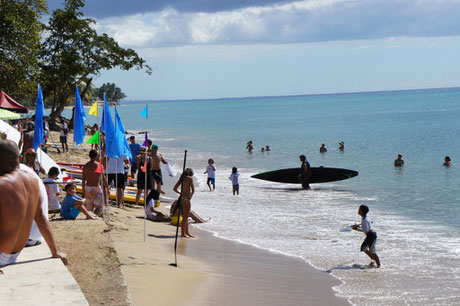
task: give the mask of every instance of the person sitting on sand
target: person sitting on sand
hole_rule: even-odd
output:
[[[451,164],[451,160],[449,156],[447,156],[446,155],[445,160],[443,164],[443,166],[447,167],[451,166],[452,162]]]
[[[194,223],[206,223],[207,221],[202,218],[195,212],[191,210],[189,215],[192,220],[196,222]],[[172,203],[170,210],[170,214],[171,218],[176,217],[177,219],[178,211],[177,209],[175,212],[175,208],[177,204],[177,200]]]
[[[67,220],[75,220],[80,213],[83,212],[87,219],[92,219],[96,221],[97,217],[91,216],[88,212],[85,206],[86,200],[81,198],[76,195],[76,186],[74,183],[70,183],[65,186],[65,190],[67,194],[62,202],[61,207],[60,216]]]
[[[374,266],[372,265],[376,264],[378,269],[381,266],[379,258],[376,252],[375,246],[377,239],[377,234],[372,228],[372,226],[367,214],[369,210],[368,206],[362,204],[359,208],[358,213],[362,218],[361,225],[356,224],[350,227],[354,230],[360,231],[364,233],[366,237],[361,246],[360,250],[365,252],[373,261],[368,265]]]
[[[326,148],[324,143],[323,142],[320,148],[320,153],[327,153],[327,148]]]
[[[148,195],[147,200],[148,205],[147,203],[145,210],[147,220],[148,219],[155,222],[165,222],[163,221],[170,222],[171,218],[166,216],[161,212],[157,210],[155,210],[155,202],[159,200],[160,195],[158,191],[154,189],[152,189]]]
[[[397,159],[395,159],[394,164],[395,167],[403,167],[404,165],[404,160],[402,158],[403,156],[400,152],[397,157]]]
[[[19,148],[15,143],[9,140],[0,140],[0,235],[0,267],[12,264],[16,262],[19,255],[28,241],[33,221],[35,221],[50,250],[52,257],[61,259],[67,265],[67,255],[59,251],[56,245],[52,231],[47,218],[43,212],[42,203],[42,194],[39,186],[39,182],[35,174],[19,169]]]
[[[103,212],[104,202],[104,198],[103,191],[101,183],[101,179],[106,190],[105,194],[109,194],[109,190],[107,182],[105,178],[101,173],[97,171],[99,164],[97,161],[98,153],[95,149],[91,149],[89,153],[90,161],[86,163],[83,167],[82,172],[82,198],[86,199],[85,206],[89,212],[94,210],[94,212],[97,216],[101,216]]]
[[[181,224],[181,237],[186,238],[194,238],[194,236],[190,234],[189,229],[189,224],[188,219],[190,214],[191,208],[191,199],[193,196],[195,191],[194,187],[193,178],[193,171],[191,168],[187,168],[173,188],[174,192],[175,192],[181,195],[180,200],[181,200],[183,221]],[[178,190],[179,187],[181,187],[181,191]]]

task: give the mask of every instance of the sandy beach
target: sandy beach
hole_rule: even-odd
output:
[[[106,211],[106,217],[95,221],[87,220],[80,216],[74,221],[64,221],[56,216],[50,215],[53,229],[59,247],[69,255],[69,269],[79,284],[88,301],[92,305],[108,304],[113,305],[146,305],[151,304],[166,305],[348,305],[347,301],[335,296],[332,287],[341,283],[325,272],[316,270],[300,259],[277,254],[218,238],[193,226],[191,230],[199,238],[193,239],[179,239],[177,260],[178,267],[170,266],[175,262],[174,251],[174,242],[176,227],[168,224],[149,221],[145,222],[146,234],[144,242],[144,229],[143,208],[126,205],[122,210],[110,205]],[[58,154],[56,149],[50,149],[49,155],[56,161],[86,163],[89,149],[85,144],[82,149],[71,152]],[[160,209],[166,213],[170,204],[162,202]],[[167,195],[173,197],[170,185],[166,185]],[[57,135],[53,135],[53,139],[58,139]]]

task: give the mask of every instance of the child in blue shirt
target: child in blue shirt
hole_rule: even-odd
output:
[[[85,215],[87,219],[91,219],[94,220],[98,219],[98,218],[89,214],[84,204],[85,204],[86,200],[76,195],[76,187],[74,183],[70,183],[65,186],[65,190],[67,194],[62,203],[61,202],[61,207],[60,216],[67,220],[75,220],[81,211]]]

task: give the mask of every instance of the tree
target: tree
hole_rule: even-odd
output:
[[[147,73],[151,75],[151,68],[145,62],[134,50],[121,48],[117,42],[106,34],[98,35],[96,31],[91,27],[96,21],[84,17],[80,10],[84,5],[84,0],[66,0],[64,9],[55,10],[51,16],[46,30],[49,35],[45,40],[41,57],[42,79],[44,95],[51,101],[51,108],[50,119],[53,124],[64,108],[72,99],[76,84],[80,84],[84,81],[86,85],[83,91],[91,84],[90,75],[99,75],[102,70],[118,67],[124,70],[128,70],[134,67],[139,70],[145,68]]]
[[[25,0],[21,1],[7,0],[0,0],[0,89],[6,92],[16,99],[22,99],[36,95],[36,90],[39,64],[37,57],[41,47],[40,36],[43,29],[43,25],[40,21],[42,13],[47,12],[46,0]]]
[[[93,95],[97,96],[99,99],[103,100],[104,93],[105,93],[108,101],[112,101],[117,102],[122,99],[126,98],[126,96],[121,90],[119,87],[117,87],[115,83],[104,83],[101,87],[97,88],[94,89],[94,91]]]

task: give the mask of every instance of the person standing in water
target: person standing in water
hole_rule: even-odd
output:
[[[211,191],[215,190],[215,174],[216,168],[214,164],[214,160],[213,159],[209,159],[208,161],[208,165],[206,168],[206,172],[205,170],[204,174],[208,174],[207,180],[207,184],[210,190]],[[211,183],[213,186],[212,190],[211,188]]]
[[[397,159],[395,159],[394,164],[395,167],[403,167],[404,165],[403,155],[400,152],[397,157]]]
[[[311,172],[310,165],[305,155],[300,155],[299,157],[302,164],[301,165],[301,172],[300,177],[303,189],[311,189],[309,185],[309,179],[311,175]]]
[[[377,255],[375,247],[377,239],[377,234],[372,228],[372,226],[367,214],[369,210],[368,206],[362,204],[359,208],[358,213],[362,218],[361,225],[356,224],[350,227],[354,230],[363,232],[367,236],[361,245],[360,250],[368,255],[372,260],[369,265],[372,266],[376,265],[377,269],[381,266],[379,257]]]
[[[239,195],[239,174],[236,167],[233,167],[232,169],[232,173],[229,178],[232,182],[233,190],[233,195]]]
[[[186,238],[196,238],[190,234],[189,229],[189,223],[188,219],[190,215],[191,209],[191,199],[193,196],[195,191],[194,187],[193,178],[193,171],[191,168],[187,168],[173,188],[174,192],[175,192],[181,195],[180,197],[182,208],[182,213],[183,219],[181,225],[181,237]],[[181,191],[179,191],[178,187],[181,187]],[[178,219],[180,221],[180,215]]]
[[[323,142],[320,148],[320,153],[327,153],[327,148],[326,148],[324,143]]]

